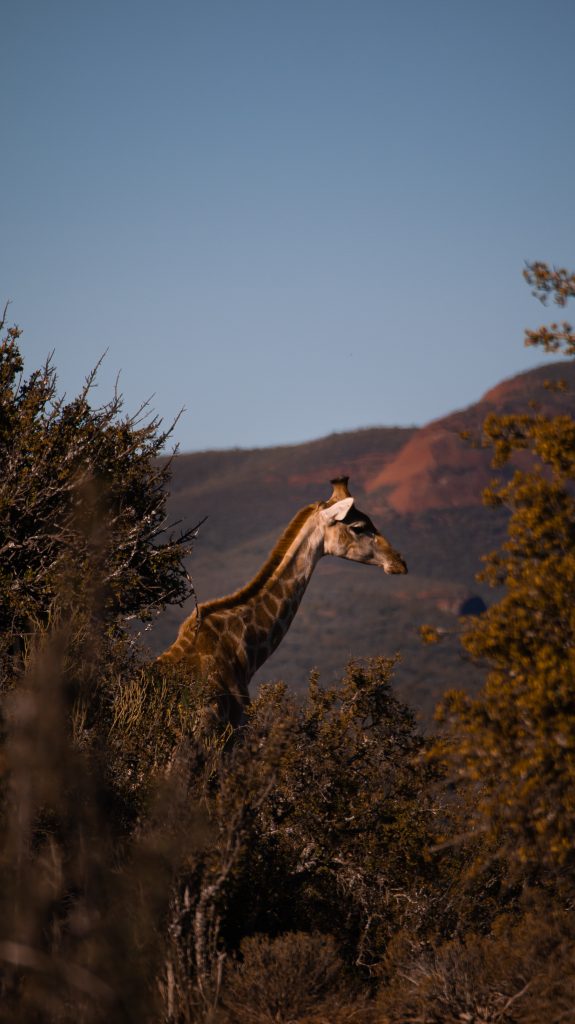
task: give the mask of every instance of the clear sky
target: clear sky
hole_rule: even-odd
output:
[[[185,406],[176,434],[183,450],[292,443],[359,426],[422,423],[475,400],[498,380],[542,361],[541,354],[522,348],[523,329],[550,319],[521,279],[525,259],[575,266],[575,2],[569,0],[258,0],[3,0],[2,13],[0,299],[11,299],[10,318],[23,328],[22,347],[30,371],[53,349],[61,389],[72,398],[101,354],[108,350],[95,400],[110,398],[117,372],[129,412],[153,394],[153,407],[167,422]]]

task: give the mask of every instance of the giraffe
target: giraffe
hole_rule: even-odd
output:
[[[403,558],[379,532],[367,515],[357,509],[348,488],[349,477],[339,477],[331,481],[333,490],[329,499],[302,508],[290,522],[256,576],[242,588],[227,596],[200,604],[182,624],[175,642],[156,660],[161,666],[181,662],[193,677],[212,681],[218,695],[219,714],[234,726],[242,722],[249,699],[249,682],[254,674],[276,649],[291,625],[316,564],[323,555],[332,555],[382,568],[386,574],[402,574],[408,572]]]

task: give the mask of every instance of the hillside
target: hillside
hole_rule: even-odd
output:
[[[488,603],[494,596],[475,580],[482,554],[496,546],[505,528],[504,515],[482,507],[481,491],[493,476],[488,452],[472,447],[459,436],[465,430],[477,435],[488,412],[524,411],[528,402],[537,402],[545,412],[566,411],[573,404],[569,394],[544,390],[543,381],[564,378],[575,388],[575,367],[569,363],[554,363],[500,383],[473,405],[420,428],[374,428],[339,434],[305,444],[283,447],[184,454],[175,458],[170,506],[171,518],[189,525],[208,515],[197,541],[190,569],[200,601],[229,592],[251,579],[287,522],[302,505],[329,496],[329,478],[346,473],[359,506],[372,516],[381,530],[404,555],[410,569],[407,577],[386,577],[371,568],[325,558],[317,568],[294,624],[277,652],[260,671],[253,683],[282,678],[299,691],[306,687],[310,669],[317,666],[326,682],[339,675],[348,657],[401,652],[402,660],[396,672],[396,688],[427,717],[441,692],[455,686],[473,690],[480,681],[479,671],[463,659],[455,637],[436,648],[421,647],[416,629],[426,621],[453,631],[464,600],[478,594]],[[149,633],[149,645],[156,654],[174,639],[178,624],[192,610],[173,608],[166,612]]]

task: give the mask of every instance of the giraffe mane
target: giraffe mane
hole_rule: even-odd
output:
[[[230,609],[244,603],[254,597],[265,583],[269,580],[273,573],[279,566],[288,550],[305,523],[318,508],[323,507],[326,503],[321,502],[304,507],[297,513],[281,535],[263,565],[254,578],[240,589],[226,596],[205,602],[200,605],[200,613],[202,617],[214,611]]]

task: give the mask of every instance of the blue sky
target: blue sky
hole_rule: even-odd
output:
[[[360,426],[422,423],[473,401],[500,379],[541,362],[541,354],[522,348],[523,329],[550,319],[521,279],[525,259],[574,266],[575,98],[573,55],[575,4],[570,0],[401,0],[112,0],[5,0],[2,15],[3,63],[0,110],[3,139],[0,298],[11,300],[10,318],[23,328],[22,347],[30,371],[53,349],[61,389],[72,397],[105,349],[95,402],[109,398],[118,372],[128,412],[148,398],[167,423],[185,406],[175,434],[183,450],[292,443]]]

